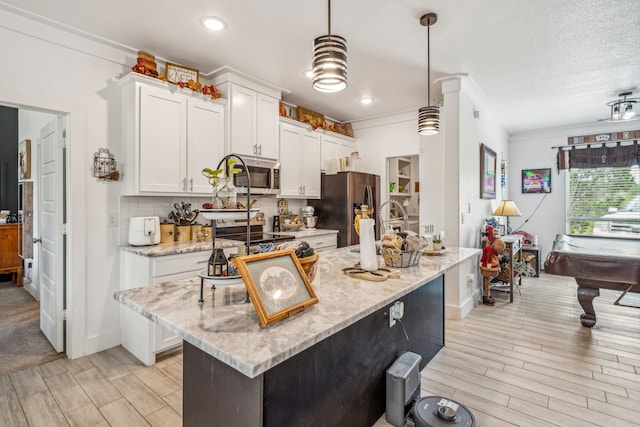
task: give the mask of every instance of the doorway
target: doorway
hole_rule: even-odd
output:
[[[382,217],[386,227],[394,229],[397,231],[411,230],[419,234],[419,201],[420,197],[419,166],[419,155],[406,155],[404,156],[387,157],[386,170],[387,182],[383,187],[387,192],[387,201],[389,202],[385,208],[385,212],[381,212]]]
[[[23,277],[20,283],[21,287],[14,283],[4,281],[0,277],[0,375],[65,356],[64,323],[63,316],[55,316],[54,323],[59,322],[59,337],[52,338],[53,344],[47,338],[51,331],[45,334],[42,330],[51,329],[52,321],[46,321],[51,315],[52,301],[60,301],[60,306],[64,307],[65,294],[64,287],[65,278],[64,267],[65,250],[62,245],[64,236],[60,236],[62,241],[52,252],[50,243],[45,260],[51,260],[49,270],[60,272],[57,276],[61,282],[56,289],[55,295],[41,296],[43,276],[47,279],[47,274],[42,268],[48,262],[43,263],[40,239],[36,239],[31,255],[23,246],[19,249],[23,259]],[[29,238],[42,237],[44,223],[46,227],[50,220],[42,217],[43,195],[47,194],[46,200],[57,199],[61,216],[64,212],[64,202],[60,198],[64,198],[65,178],[63,173],[66,156],[62,148],[64,144],[59,144],[61,156],[57,156],[55,160],[59,165],[60,179],[42,184],[42,159],[52,156],[51,147],[58,147],[58,143],[48,144],[43,156],[42,143],[47,137],[42,131],[52,122],[59,123],[63,129],[67,120],[66,116],[28,109],[18,108],[17,139],[13,140],[16,147],[20,141],[31,140],[30,176],[18,176],[17,172],[11,179],[18,193],[17,206],[11,209],[22,222],[28,217],[33,223]],[[27,240],[21,235],[20,243]]]

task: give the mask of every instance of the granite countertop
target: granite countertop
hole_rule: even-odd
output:
[[[204,302],[202,306],[198,304],[200,281],[197,277],[168,283],[116,292],[113,297],[123,304],[181,337],[185,340],[247,376],[253,378],[331,335],[341,330],[430,281],[462,262],[480,253],[479,249],[450,247],[440,256],[423,256],[418,266],[400,269],[400,278],[388,279],[382,282],[373,282],[345,276],[340,269],[352,266],[359,261],[359,255],[346,248],[325,251],[320,254],[318,271],[312,285],[320,302],[302,312],[263,328],[251,303],[244,303],[246,292],[244,285],[218,286],[215,291],[205,284]],[[379,256],[379,265],[384,265],[384,260]]]
[[[194,241],[167,243],[163,243],[155,245],[139,246],[126,245],[120,246],[120,250],[133,253],[138,255],[150,257],[162,256],[203,251],[210,251],[213,249],[212,240],[199,241]],[[216,238],[216,247],[227,248],[237,247],[244,244],[243,242],[234,240]]]

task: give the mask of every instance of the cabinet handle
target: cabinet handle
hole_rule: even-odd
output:
[[[253,151],[254,155],[257,155],[257,145],[256,143],[253,147]]]
[[[185,178],[187,177],[183,178],[183,191],[187,192],[187,178]]]
[[[190,188],[190,192],[193,192],[193,179],[192,177],[189,181]]]
[[[262,155],[261,150],[262,146],[260,144],[258,147],[258,155]]]
[[[209,262],[208,261],[208,259],[203,260],[197,261],[197,264],[201,264]]]

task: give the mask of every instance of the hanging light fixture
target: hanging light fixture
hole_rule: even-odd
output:
[[[632,91],[624,92],[618,94],[619,98],[606,104],[610,107],[610,117],[605,120],[606,122],[635,120],[640,118],[640,116],[636,116],[634,109],[634,105],[640,102],[640,98],[631,98],[628,96],[632,95]]]
[[[314,89],[323,92],[337,92],[346,88],[347,84],[347,46],[346,39],[341,36],[331,34],[331,0],[328,0],[328,31],[327,35],[317,37],[314,41],[313,64],[313,74],[312,81]]]
[[[430,75],[430,27],[437,22],[437,14],[433,13],[427,13],[420,18],[420,24],[427,27],[428,48],[427,55],[427,60],[428,82],[427,86],[428,92],[428,106],[419,109],[418,126],[418,133],[422,135],[433,135],[439,133],[439,129],[440,119],[439,121],[440,112],[438,106],[431,106],[430,89],[431,82]]]

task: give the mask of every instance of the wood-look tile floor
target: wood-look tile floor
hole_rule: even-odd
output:
[[[152,367],[146,367],[122,347],[116,347],[105,351],[75,360],[61,359],[0,377],[0,427],[24,426],[41,427],[66,426],[121,426],[125,427],[144,426],[182,426],[182,353],[161,360]]]
[[[473,412],[478,426],[640,426],[640,309],[611,305],[619,293],[604,290],[594,302],[597,318],[597,325],[591,329],[581,327],[577,318],[582,311],[576,299],[576,286],[573,279],[543,274],[541,278],[523,278],[522,295],[515,294],[513,304],[509,304],[506,296],[498,295],[495,307],[479,305],[462,321],[446,320],[446,345],[422,372],[422,395],[445,396],[465,405]],[[0,376],[0,426],[180,426],[182,411],[182,354],[166,358],[152,367],[145,367],[120,346],[75,360],[61,359],[5,376]],[[382,417],[375,427],[389,426]]]
[[[579,316],[583,311],[577,300],[575,279],[542,273],[540,278],[523,277],[520,296],[516,291],[513,304],[508,304],[508,297],[495,292],[497,303],[493,307],[478,305],[465,319],[458,321],[446,320],[445,346],[422,371],[421,396],[445,396],[464,405],[472,411],[479,426],[581,426],[640,426],[640,308],[611,305],[620,293],[604,290],[594,301],[597,322],[595,328],[583,328],[579,322]],[[375,427],[389,426],[382,418]]]

